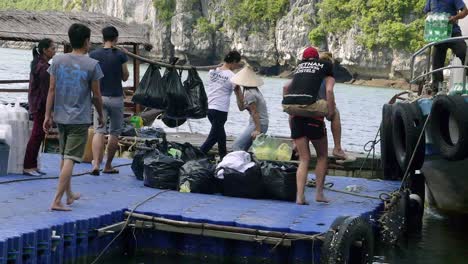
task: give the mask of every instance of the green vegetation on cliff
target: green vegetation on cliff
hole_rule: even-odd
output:
[[[155,8],[157,11],[157,15],[160,20],[168,24],[170,23],[175,11],[176,5],[176,1],[174,0],[153,0],[153,4]]]
[[[422,11],[426,0],[325,0],[318,4],[319,9],[317,22],[318,27],[312,30],[309,35],[310,40],[313,44],[318,45],[324,41],[328,32],[337,35],[347,33],[354,25],[360,30],[360,34],[356,37],[359,43],[370,49],[381,47],[388,47],[396,49],[403,49],[409,51],[414,51],[422,46],[423,40],[424,15]]]
[[[266,23],[271,25],[275,25],[278,19],[285,15],[288,10],[289,4],[289,0],[227,0],[226,5],[226,11],[227,15],[226,19],[229,24],[234,27],[238,27],[242,25],[248,25],[249,28],[254,29],[258,23]]]
[[[3,0],[5,1],[0,1],[0,9],[11,9],[32,10],[63,10],[63,0]]]

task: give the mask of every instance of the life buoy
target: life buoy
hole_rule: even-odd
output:
[[[343,263],[356,264],[365,264],[373,262],[374,250],[374,236],[371,224],[368,221],[361,217],[346,217],[348,218],[338,220],[341,222],[337,227],[331,239],[325,241],[322,248],[321,263],[332,264],[339,264]]]
[[[385,104],[382,109],[382,119],[380,133],[381,142],[380,140],[381,152],[381,161],[383,172],[383,178],[386,180],[398,180],[402,178],[404,173],[400,167],[395,156],[395,152],[392,135],[392,126],[393,122],[392,119],[393,105],[389,104]]]
[[[410,167],[410,170],[417,170],[421,168],[424,162],[425,154],[425,135],[423,131],[424,122],[425,120],[419,107],[416,102],[414,103],[399,103],[394,106],[393,117],[393,124],[392,135],[395,151],[396,158],[400,167],[405,172],[411,160],[412,155],[415,150],[420,134],[423,133],[422,138],[418,146],[413,160]]]
[[[435,98],[432,105],[431,132],[434,145],[439,149],[441,155],[448,160],[461,160],[468,157],[468,104],[463,96],[450,96],[442,95]]]

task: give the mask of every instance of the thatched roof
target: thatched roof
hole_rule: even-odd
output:
[[[37,12],[14,10],[0,10],[0,40],[6,40],[32,42],[36,42],[44,38],[50,38],[59,43],[68,43],[69,41],[67,32],[70,25],[74,23],[81,23],[87,25],[91,30],[91,42],[97,44],[102,43],[102,28],[109,25],[115,26],[119,31],[119,43],[124,44],[141,44],[150,46],[147,30],[142,26],[134,25],[130,25],[119,19],[101,14],[85,12],[56,12],[58,11]]]

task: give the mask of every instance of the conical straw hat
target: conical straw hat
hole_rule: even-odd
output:
[[[250,66],[245,66],[245,67],[231,78],[230,81],[234,84],[245,87],[258,87],[263,85],[264,83],[262,79],[258,76],[256,74],[252,69]]]

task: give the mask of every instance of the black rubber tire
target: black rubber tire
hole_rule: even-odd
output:
[[[434,99],[432,109],[431,128],[431,133],[434,145],[439,149],[441,155],[448,160],[461,160],[468,157],[468,104],[463,96],[451,96],[441,95],[443,96],[438,96]],[[451,115],[459,131],[459,136],[457,142],[452,142],[449,130],[449,119]]]
[[[397,161],[402,171],[406,171],[411,159],[411,157],[418,141],[420,134],[423,133],[423,136],[417,149],[412,164],[411,162],[410,171],[419,170],[423,166],[425,155],[425,135],[423,131],[424,122],[425,120],[419,107],[417,104],[399,103],[394,106],[393,117],[393,124],[392,135],[395,151]]]
[[[396,158],[392,135],[393,115],[393,105],[389,104],[384,104],[382,110],[382,118],[380,134],[381,142],[380,140],[381,152],[381,163],[383,171],[383,180],[398,180],[402,179],[404,173],[401,169]]]
[[[374,250],[374,236],[371,224],[368,221],[361,217],[348,217],[340,224],[338,229],[330,243],[324,243],[323,247],[323,251],[329,251],[325,254],[322,254],[321,263],[332,264],[339,264],[343,263],[352,264],[365,264],[373,262]],[[354,245],[357,241],[361,242],[359,246]]]
[[[327,232],[326,232],[324,241],[321,252],[321,262],[324,263],[329,263],[328,260],[329,260],[332,253],[331,248],[329,245],[333,245],[334,243],[335,236],[338,232],[340,227],[346,219],[350,217],[351,216],[338,216],[334,221]]]

